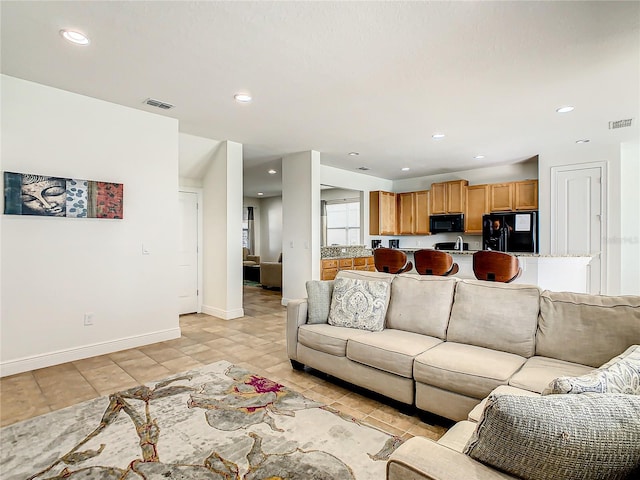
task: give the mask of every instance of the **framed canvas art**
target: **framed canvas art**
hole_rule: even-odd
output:
[[[4,213],[10,215],[30,215],[79,218],[100,218],[123,219],[123,184],[29,174],[9,172],[4,172],[4,184],[5,206]]]

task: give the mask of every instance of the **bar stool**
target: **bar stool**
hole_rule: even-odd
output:
[[[454,263],[452,255],[441,251],[430,249],[422,249],[414,252],[414,260],[417,272],[421,275],[429,275],[446,276],[453,275],[459,271],[459,266],[455,263]]]
[[[520,268],[518,259],[513,255],[498,251],[483,250],[473,254],[473,270],[477,279],[482,280],[510,283],[519,277],[523,270]]]
[[[381,247],[373,250],[374,260],[375,267],[377,271],[382,272],[396,274],[405,272],[411,270],[413,266],[412,262],[408,261],[406,254],[402,251],[395,249]]]

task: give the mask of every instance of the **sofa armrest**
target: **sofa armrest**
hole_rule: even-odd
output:
[[[258,255],[247,255],[246,260],[247,261],[252,261],[259,265],[260,262],[260,256]]]
[[[287,325],[286,329],[287,349],[288,356],[290,359],[297,360],[297,356],[298,330],[299,326],[305,324],[307,319],[308,306],[307,299],[295,299],[289,301],[287,304]]]
[[[387,480],[511,480],[515,478],[476,461],[470,457],[446,447],[424,437],[412,437],[392,453],[387,463]]]

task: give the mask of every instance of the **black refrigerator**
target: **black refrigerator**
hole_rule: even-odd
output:
[[[538,253],[538,220],[536,211],[529,212],[516,212],[485,214],[483,217],[483,250],[494,250],[506,252],[523,252]]]

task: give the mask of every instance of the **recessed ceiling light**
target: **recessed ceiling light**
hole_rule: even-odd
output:
[[[238,102],[243,103],[247,103],[252,101],[252,97],[250,94],[246,93],[238,93],[234,95],[234,99]]]
[[[270,169],[269,171],[268,169],[268,173],[271,175],[273,175],[277,173],[278,172],[274,169]]]
[[[349,154],[347,155],[354,156],[358,156],[359,154],[359,152],[349,152]]]
[[[570,112],[574,110],[574,107],[569,105],[565,106],[563,106],[556,109],[556,112],[559,113],[566,113]]]
[[[79,32],[71,30],[61,29],[60,34],[68,41],[78,45],[88,45],[90,42],[89,38],[85,35]]]
[[[410,167],[404,167],[400,170],[405,171],[409,171],[410,169]]]
[[[581,140],[577,140],[575,143],[579,144],[588,143],[591,141],[588,139],[579,139]]]
[[[474,156],[474,159],[483,159],[486,157],[483,155],[478,155]]]
[[[257,194],[258,196],[262,196],[265,194],[262,192],[258,192]]]
[[[445,134],[441,133],[436,133],[432,135],[432,138],[436,139],[440,139],[445,137]]]

